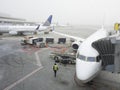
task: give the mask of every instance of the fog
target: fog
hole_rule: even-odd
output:
[[[120,0],[0,0],[0,12],[9,14],[13,17],[23,18],[28,20],[31,21],[35,21],[39,22],[44,21],[51,13],[53,16],[53,22],[57,22],[61,24],[65,24],[68,23],[72,25],[100,25],[104,23],[106,25],[112,25],[117,22],[120,22],[120,11],[119,13],[120,5]]]

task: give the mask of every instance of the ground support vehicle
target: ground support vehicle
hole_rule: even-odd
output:
[[[54,61],[60,63],[65,64],[75,64],[76,62],[76,55],[72,53],[63,53],[55,52],[51,52],[50,57],[54,60],[56,60]]]

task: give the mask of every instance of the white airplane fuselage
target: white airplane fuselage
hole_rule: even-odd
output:
[[[109,33],[102,27],[102,28],[98,30],[87,38],[88,39],[85,39],[73,36],[61,33],[54,31],[52,31],[56,34],[57,34],[71,38],[75,39],[76,41],[75,40],[72,44],[72,48],[76,50],[77,50],[76,59],[76,68],[75,81],[78,83],[86,83],[90,81],[98,74],[102,67],[102,61],[99,54],[97,50],[92,47],[92,44],[93,42],[103,38],[108,37]]]
[[[97,31],[86,39],[87,40],[83,41],[83,44],[82,42],[79,48],[78,48],[76,60],[76,77],[81,81],[84,83],[86,83],[93,79],[101,69],[101,65],[102,61],[101,60],[97,61],[97,56],[100,54],[96,51],[98,50],[96,50],[92,47],[92,43],[95,41],[100,39],[103,38],[107,37],[108,35],[107,31],[102,28],[103,29],[101,29]]]
[[[1,27],[0,25],[0,32],[5,33],[3,32],[7,33],[13,30],[15,31],[20,30],[29,30],[31,31],[36,30],[34,29],[38,27],[36,26],[15,26],[11,25],[11,26],[6,25],[2,25]]]
[[[41,25],[38,30],[38,31],[50,29],[52,27],[50,26],[45,26]]]
[[[40,26],[38,30],[35,29],[39,26],[9,26],[3,25],[1,26],[0,27],[0,33],[8,33],[12,35],[16,35],[20,32],[22,32],[24,35],[24,32],[32,32],[45,30],[49,29],[50,26]]]
[[[35,32],[45,30],[50,28],[51,20],[52,22],[52,15],[50,15],[46,21],[45,21],[43,25],[42,24],[40,25],[29,26],[25,25],[20,26],[16,25],[0,25],[0,34],[4,33],[8,33],[12,35],[15,35],[20,34],[20,35],[25,33],[28,32]]]

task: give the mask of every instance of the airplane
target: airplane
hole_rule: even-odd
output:
[[[96,49],[92,47],[92,44],[93,42],[98,40],[109,36],[109,32],[105,29],[104,28],[104,27],[101,28],[87,38],[85,39],[69,35],[58,32],[57,32],[54,30],[52,31],[53,33],[68,37],[76,40],[72,43],[72,48],[76,50],[77,50],[76,57],[76,65],[75,80],[78,84],[79,82],[79,85],[83,86],[90,82],[91,80],[95,78],[97,74],[101,71],[102,67],[102,61],[100,57],[99,59],[99,54],[97,50]]]
[[[42,31],[48,29],[52,28],[51,27],[50,25],[52,20],[52,15],[50,15],[47,20],[46,20],[44,24],[39,25],[35,26],[19,26],[13,25],[15,26],[11,25],[7,26],[9,25],[0,25],[0,34],[7,33],[9,33],[11,35],[22,35],[27,32],[33,32]]]

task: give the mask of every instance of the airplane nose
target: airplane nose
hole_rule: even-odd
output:
[[[84,70],[80,70],[76,69],[76,72],[77,78],[83,81],[85,81],[89,79],[90,77],[89,73]]]
[[[88,80],[91,76],[88,71],[89,70],[81,69],[76,69],[76,72],[77,78],[83,81],[84,81]]]
[[[94,77],[96,73],[100,70],[100,64],[96,62],[89,62],[81,60],[76,60],[76,74],[78,79],[84,82],[86,82],[94,78],[91,77]]]

